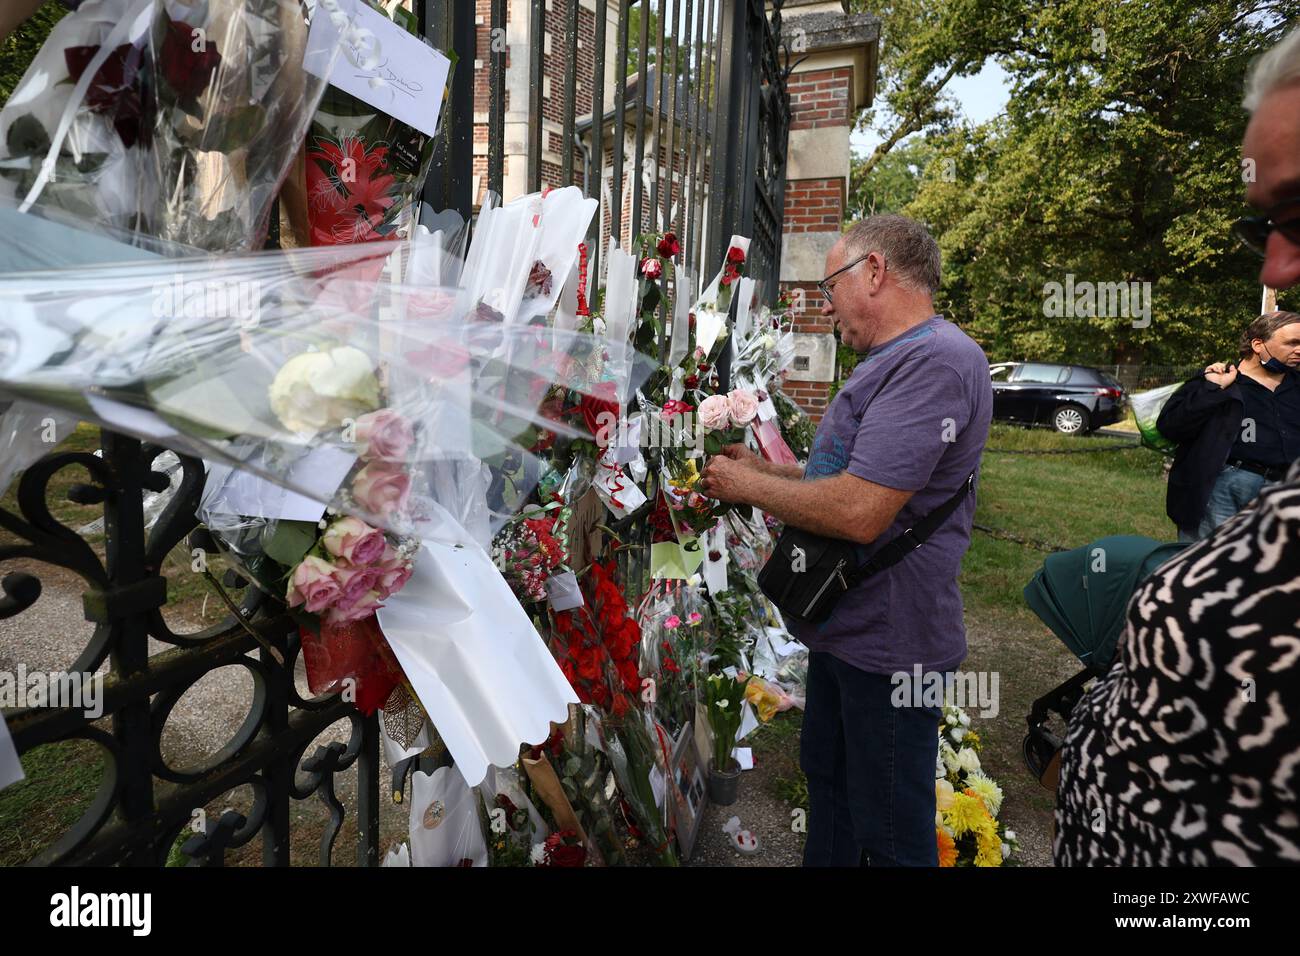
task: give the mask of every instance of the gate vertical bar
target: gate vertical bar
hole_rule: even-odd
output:
[[[593,294],[599,283],[602,231],[605,214],[608,210],[604,196],[604,127],[607,26],[609,0],[598,0],[595,12],[595,40],[592,101],[592,144],[591,155],[592,177],[588,194],[597,200],[599,205],[588,235],[594,235],[594,241],[590,241],[589,273]]]
[[[527,192],[540,192],[542,180],[541,168],[543,145],[543,100],[544,0],[531,0],[529,39],[529,97],[528,158],[527,162],[528,178]]]
[[[564,47],[567,59],[565,75],[565,90],[562,143],[562,185],[567,186],[574,183],[573,156],[575,145],[574,127],[576,115],[577,46],[578,18],[579,0],[566,0],[568,6]]]
[[[649,94],[648,59],[650,5],[648,0],[640,0],[639,63],[636,105],[634,170],[633,193],[629,240],[634,255],[637,236],[643,231],[642,216],[642,207],[644,188],[645,129]]]
[[[491,5],[489,39],[490,60],[489,83],[489,95],[488,164],[487,177],[488,189],[500,196],[503,190],[504,158],[505,75],[506,67],[506,0],[492,0]]]
[[[620,6],[617,26],[618,32],[618,53],[615,68],[615,113],[613,132],[613,172],[611,236],[615,244],[622,244],[625,134],[628,43],[630,0],[619,0]]]

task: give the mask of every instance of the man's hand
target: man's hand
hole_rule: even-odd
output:
[[[801,479],[803,475],[803,467],[796,465],[784,465],[771,462],[752,451],[743,444],[733,444],[722,447],[720,454],[739,463],[749,466],[764,474],[785,478]]]
[[[738,504],[747,504],[746,494],[751,491],[754,479],[762,473],[760,459],[739,445],[731,445],[724,449],[722,454],[713,456],[705,466],[698,484],[698,490],[705,495],[727,503]]]
[[[1226,365],[1222,363],[1215,363],[1208,366],[1205,370],[1205,377],[1210,381],[1216,384],[1222,389],[1229,387],[1235,380],[1239,372],[1235,365]]]

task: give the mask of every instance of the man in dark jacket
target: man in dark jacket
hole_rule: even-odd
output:
[[[1242,335],[1239,366],[1215,364],[1184,384],[1166,403],[1156,423],[1161,434],[1179,445],[1168,483],[1166,511],[1179,530],[1180,540],[1203,538],[1255,498],[1264,487],[1283,478],[1290,464],[1300,456],[1300,314],[1276,311],[1256,318]]]

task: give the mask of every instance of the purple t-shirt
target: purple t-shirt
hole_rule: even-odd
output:
[[[861,561],[947,500],[979,465],[992,417],[992,391],[988,362],[980,347],[956,326],[937,315],[868,352],[828,408],[818,428],[805,472],[805,481],[844,472],[890,488],[915,492],[889,529],[874,542],[857,549]],[[831,617],[820,625],[791,622],[791,632],[815,651],[825,651],[865,671],[883,674],[912,670],[917,663],[927,672],[955,669],[966,655],[962,600],[957,583],[960,562],[969,544],[975,506],[972,495],[920,547],[892,566],[862,582],[841,597]]]

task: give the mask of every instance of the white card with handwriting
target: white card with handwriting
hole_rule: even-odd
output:
[[[310,73],[431,137],[435,135],[451,60],[359,0],[318,0],[311,24],[303,67]]]

